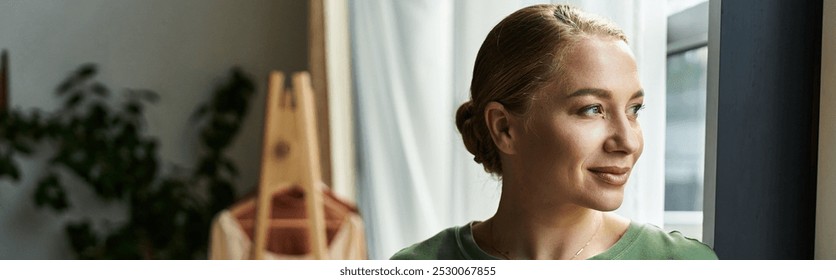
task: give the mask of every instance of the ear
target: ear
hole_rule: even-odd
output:
[[[515,138],[511,134],[513,120],[513,116],[506,110],[502,104],[492,101],[487,104],[485,110],[485,118],[489,133],[494,143],[500,151],[506,154],[515,154],[514,142]]]

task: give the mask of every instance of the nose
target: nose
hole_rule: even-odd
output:
[[[632,120],[625,115],[627,114],[619,114],[610,118],[609,121],[610,134],[604,144],[605,151],[611,153],[623,153],[627,155],[637,153],[642,149],[643,143],[641,128],[635,119]]]

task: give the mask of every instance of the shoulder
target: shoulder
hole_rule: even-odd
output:
[[[430,238],[402,249],[392,256],[390,260],[436,260],[461,259],[458,243],[458,232],[461,227],[458,226],[445,229]]]
[[[637,236],[636,243],[647,253],[645,256],[652,259],[718,259],[713,250],[708,246],[695,239],[687,237],[677,231],[667,232],[654,225],[648,224],[638,224],[640,232]]]

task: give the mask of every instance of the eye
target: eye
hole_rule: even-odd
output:
[[[593,116],[602,115],[603,113],[603,109],[601,105],[599,104],[594,104],[596,105],[592,105],[582,108],[579,113],[582,115],[587,116]]]
[[[629,113],[634,116],[638,116],[639,112],[645,108],[645,105],[643,104],[638,104],[631,106],[629,109]]]

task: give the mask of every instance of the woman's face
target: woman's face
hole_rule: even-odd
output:
[[[556,82],[537,93],[527,120],[526,129],[520,133],[518,150],[521,168],[532,184],[546,189],[536,190],[543,199],[567,202],[602,211],[609,211],[618,208],[623,200],[623,190],[633,167],[643,150],[643,137],[637,118],[643,103],[643,93],[638,77],[637,66],[627,44],[619,40],[591,36],[582,40],[565,56],[563,70],[565,76],[560,83]]]

